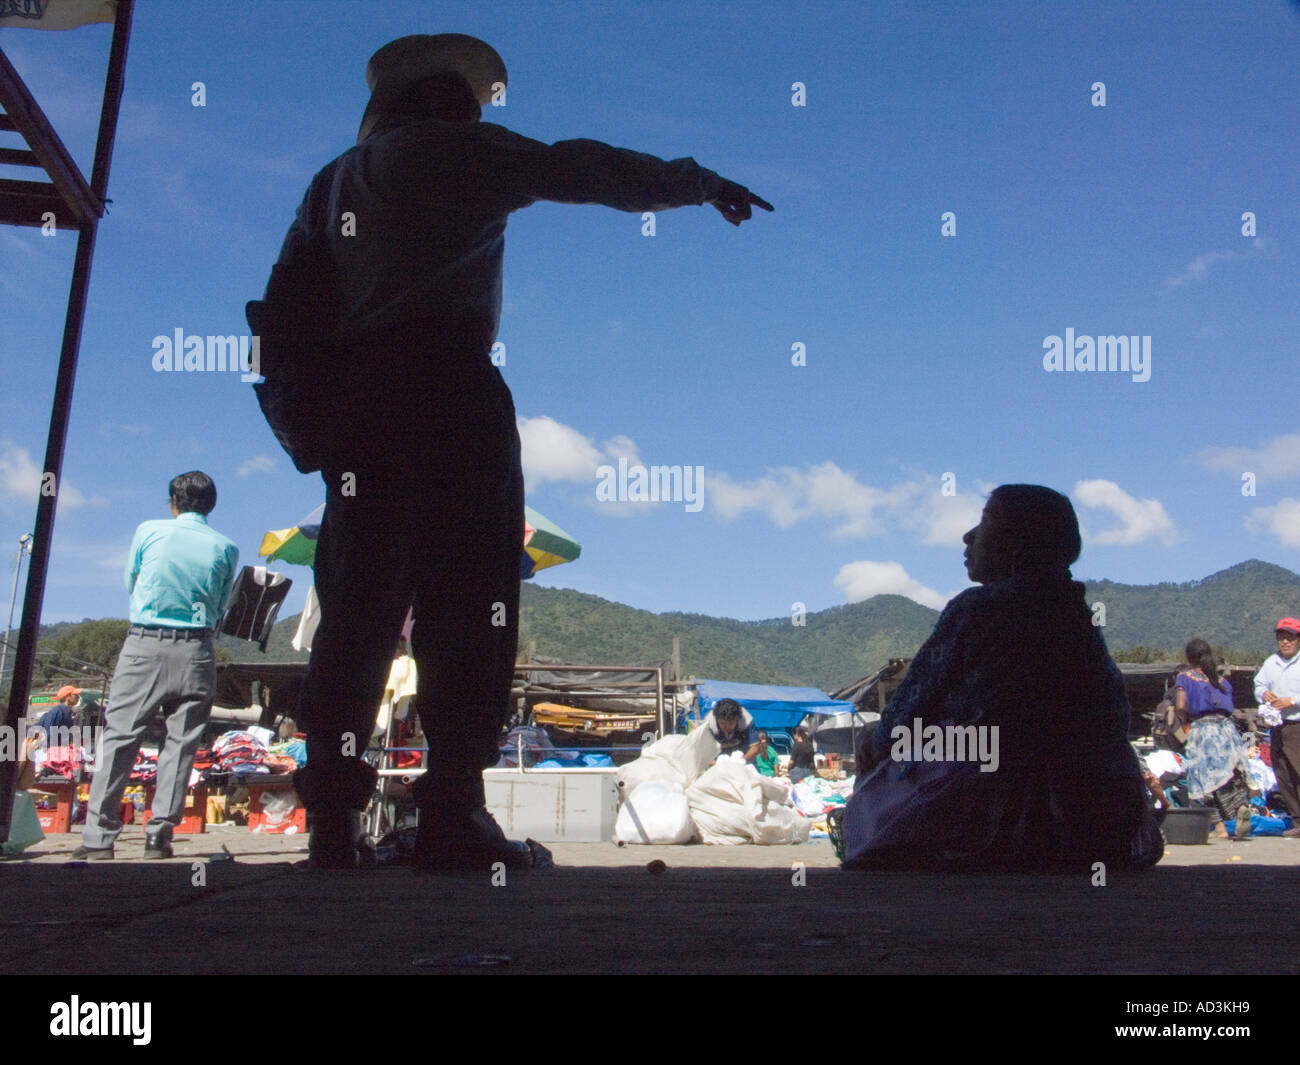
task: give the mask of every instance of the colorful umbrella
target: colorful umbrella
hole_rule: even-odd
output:
[[[288,529],[269,531],[265,534],[258,554],[267,558],[268,562],[281,561],[288,563],[309,566],[313,565],[323,512],[325,504],[321,504],[297,525]]]
[[[576,560],[581,553],[581,545],[551,521],[531,508],[525,507],[524,545],[521,557],[520,579],[529,579],[539,570]],[[287,529],[268,531],[264,537],[258,553],[269,560],[309,566],[313,564],[323,511],[323,503],[297,525]]]
[[[581,553],[581,545],[556,525],[527,505],[525,511],[524,549],[521,561],[520,579],[529,579],[539,570],[576,560]]]

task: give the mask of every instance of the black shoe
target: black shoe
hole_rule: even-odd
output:
[[[72,861],[108,861],[114,859],[114,849],[112,845],[105,848],[91,848],[81,845],[74,851],[70,859]]]
[[[445,815],[425,820],[423,812],[410,862],[413,868],[433,872],[492,872],[498,863],[508,869],[517,870],[549,868],[553,866],[552,852],[534,840],[509,841],[485,807],[479,807],[465,817],[449,821]]]
[[[365,842],[361,825],[361,815],[359,811],[308,811],[307,820],[310,833],[309,846],[308,868],[314,870],[347,870],[361,868],[363,864],[361,850]]]
[[[174,851],[169,838],[161,835],[156,836],[145,836],[144,859],[168,859],[174,857]]]

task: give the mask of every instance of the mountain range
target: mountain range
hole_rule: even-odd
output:
[[[939,613],[898,595],[885,595],[792,618],[745,621],[686,613],[656,614],[569,589],[552,588],[525,583],[521,587],[521,650],[577,664],[607,665],[656,662],[671,656],[673,636],[679,637],[682,675],[763,683],[809,685],[832,691],[885,665],[890,658],[912,655],[932,630]],[[1179,661],[1184,644],[1195,635],[1204,638],[1226,659],[1241,665],[1255,665],[1274,650],[1273,627],[1279,617],[1300,615],[1300,574],[1273,564],[1251,559],[1195,582],[1137,586],[1103,580],[1085,581],[1087,601],[1101,625],[1108,646],[1117,659],[1135,661]],[[221,637],[217,646],[237,661],[263,662],[306,661],[307,656],[289,646],[298,621],[296,615],[276,623],[265,656],[248,642]],[[67,622],[42,628],[42,637],[70,638],[77,625]]]

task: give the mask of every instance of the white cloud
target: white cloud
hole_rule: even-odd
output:
[[[963,534],[979,521],[983,505],[982,495],[967,491],[945,496],[941,479],[931,475],[885,488],[866,485],[831,461],[803,469],[785,467],[768,471],[764,476],[747,482],[732,481],[725,473],[712,473],[708,483],[713,508],[726,520],[751,510],[762,512],[777,526],[787,529],[802,520],[820,518],[838,522],[832,534],[841,538],[866,538],[883,532],[887,520],[919,534],[926,545],[959,546]]]
[[[2,441],[0,445],[0,502],[16,502],[27,505],[36,505],[43,482],[42,471],[26,449],[18,446],[9,441]],[[100,496],[89,498],[65,479],[58,487],[58,502],[60,508],[74,508],[86,505],[107,505],[108,500]]]
[[[961,545],[964,534],[980,522],[986,494],[992,488],[981,485],[979,493],[963,492],[947,495],[943,494],[941,480],[933,476],[909,484],[910,495],[898,508],[899,523],[904,527],[922,533],[922,543],[927,545],[956,547]]]
[[[237,475],[243,477],[253,473],[274,471],[276,464],[275,458],[264,454],[259,454],[248,459],[237,468]]]
[[[1300,434],[1288,434],[1272,438],[1259,449],[1239,447],[1207,448],[1196,455],[1195,460],[1205,469],[1225,472],[1238,476],[1249,471],[1259,477],[1290,477],[1300,474]]]
[[[7,245],[26,255],[31,256],[36,255],[36,246],[34,241],[25,240],[7,230],[0,233]]]
[[[1247,527],[1253,530],[1263,529],[1273,534],[1283,546],[1300,549],[1300,500],[1288,498],[1280,500],[1275,506],[1261,507],[1254,509],[1246,520]]]
[[[866,537],[880,531],[880,523],[875,517],[875,511],[890,501],[890,493],[864,484],[831,461],[804,470],[788,467],[770,470],[762,477],[746,482],[736,482],[722,472],[711,472],[708,483],[713,508],[726,520],[751,510],[762,512],[777,526],[787,529],[802,520],[819,517],[839,522],[833,534],[842,537]]]
[[[1162,503],[1155,499],[1139,500],[1128,494],[1113,482],[1105,480],[1078,481],[1071,493],[1076,501],[1086,507],[1110,511],[1122,523],[1119,527],[1088,537],[1095,544],[1117,544],[1129,546],[1157,539],[1167,545],[1177,542],[1177,532]]]
[[[103,423],[99,429],[101,435],[111,437],[119,434],[134,437],[145,435],[150,431],[150,427],[146,425],[119,423]]]
[[[1251,241],[1247,251],[1216,251],[1203,254],[1192,260],[1181,274],[1168,278],[1166,283],[1171,286],[1178,287],[1194,281],[1203,281],[1216,263],[1234,261],[1247,258],[1268,246],[1267,238],[1258,237]]]
[[[941,610],[948,598],[925,586],[909,576],[903,566],[897,562],[879,562],[862,560],[846,564],[837,573],[832,582],[845,593],[846,602],[857,602],[882,594],[893,594],[905,596],[922,605]]]
[[[549,481],[578,483],[590,485],[594,496],[598,466],[615,463],[625,457],[630,465],[640,463],[635,442],[624,436],[616,436],[598,446],[590,437],[547,416],[517,418],[517,424],[521,439],[523,469],[527,486],[531,489]]]
[[[964,533],[978,522],[988,486],[977,484],[978,490],[945,495],[945,483],[937,476],[920,476],[884,489],[867,483],[829,460],[813,466],[774,468],[751,480],[736,480],[720,469],[704,469],[708,506],[725,521],[756,511],[784,530],[804,521],[818,520],[830,522],[833,537],[863,539],[883,533],[890,524],[918,534],[922,543],[933,546],[959,546]],[[518,419],[525,477],[529,490],[550,481],[595,486],[598,468],[625,458],[630,466],[641,464],[636,443],[625,436],[615,436],[599,444],[579,431],[546,416]],[[645,511],[637,504],[602,503],[602,510],[610,515]]]

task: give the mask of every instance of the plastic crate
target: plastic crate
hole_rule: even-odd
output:
[[[199,834],[205,832],[206,822],[207,790],[205,786],[199,785],[187,793],[180,823],[173,830],[174,834]],[[153,785],[149,785],[146,790],[146,809],[142,812],[141,825],[147,825],[152,817],[151,805],[155,790]]]
[[[288,834],[303,833],[307,831],[305,809],[298,803],[296,795],[289,786],[268,786],[250,785],[248,827],[255,832],[273,834]],[[269,819],[262,809],[263,796],[268,794],[275,795],[282,795],[286,793],[294,794],[295,804],[289,816],[282,816],[273,821]]]
[[[76,787],[72,781],[62,782],[40,782],[28,791],[36,807],[37,816],[44,833],[67,833],[71,831],[71,817]]]

